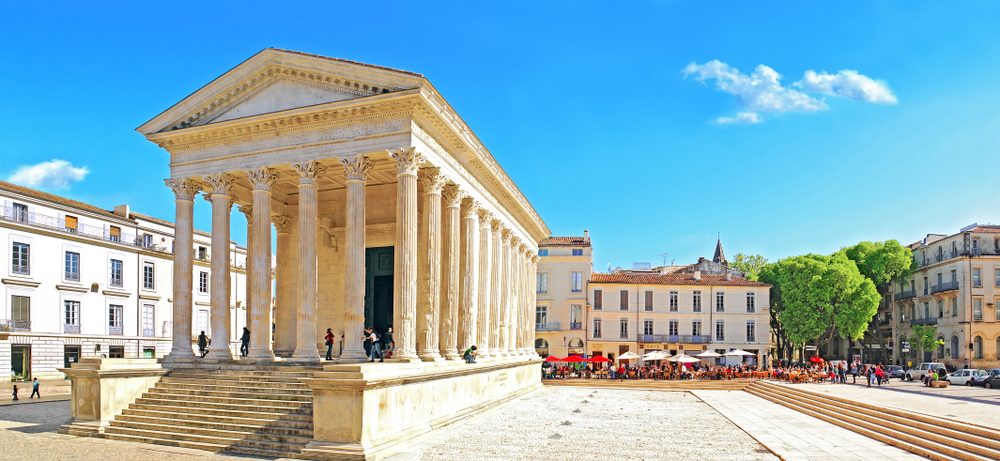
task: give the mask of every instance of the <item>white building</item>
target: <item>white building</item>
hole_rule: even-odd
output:
[[[169,222],[131,212],[126,204],[111,211],[43,192],[0,181],[0,229],[3,299],[0,303],[0,370],[10,370],[15,379],[63,375],[58,370],[81,357],[162,357],[170,351],[172,326],[173,225]],[[195,231],[193,339],[203,330],[210,335],[208,318],[210,234]],[[233,267],[231,296],[232,338],[246,325],[245,297],[246,291],[246,249],[230,242],[230,257]]]

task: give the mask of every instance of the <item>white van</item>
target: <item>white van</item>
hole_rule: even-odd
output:
[[[905,372],[905,379],[909,381],[918,380],[923,380],[924,376],[930,374],[932,370],[940,370],[938,369],[946,370],[945,364],[938,362],[926,362],[918,364]],[[939,378],[944,380],[944,375]]]

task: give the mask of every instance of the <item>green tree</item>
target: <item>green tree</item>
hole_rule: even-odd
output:
[[[919,352],[933,351],[936,346],[945,344],[943,340],[937,340],[935,337],[937,333],[936,327],[929,325],[920,326],[919,324],[912,327],[913,332],[910,336],[910,347],[915,349]]]
[[[811,342],[818,347],[831,341],[835,334],[843,338],[860,339],[877,310],[879,295],[873,283],[859,272],[856,264],[840,252],[829,256],[809,255],[786,258],[766,267],[760,279],[776,288],[781,310],[775,318],[783,330],[789,344],[795,347]]]
[[[731,262],[729,260],[729,266],[737,269],[743,272],[748,280],[757,281],[762,268],[768,264],[768,260],[759,254],[750,256],[742,253],[737,253]]]
[[[913,260],[912,253],[910,249],[901,245],[895,240],[888,240],[884,242],[873,242],[863,241],[853,246],[842,249],[843,253],[857,265],[859,272],[873,282],[881,296],[889,294],[891,290],[891,281],[905,279],[909,277]],[[860,342],[868,352],[864,355],[871,357],[872,339],[880,345],[880,351],[888,351],[887,344],[888,339],[873,317],[870,322],[865,341]],[[885,360],[890,358],[886,353]]]

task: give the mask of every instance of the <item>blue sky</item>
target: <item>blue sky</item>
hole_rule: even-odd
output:
[[[988,2],[792,2],[764,7],[752,2],[633,2],[626,9],[586,2],[400,2],[396,3],[272,2],[175,2],[168,5],[7,2],[0,21],[0,177],[108,208],[127,202],[137,212],[173,219],[172,195],[161,181],[168,176],[168,155],[133,129],[265,47],[279,47],[420,72],[434,83],[498,159],[556,235],[579,235],[588,228],[595,244],[595,268],[666,259],[683,264],[711,254],[719,232],[728,255],[759,252],[771,260],[807,252],[828,253],[861,240],[897,239],[906,244],[932,233],[952,233],[972,222],[1000,222],[1000,188],[995,186],[1000,157],[1000,4]],[[196,227],[210,229],[209,206],[197,206]],[[235,240],[244,241],[244,225],[233,225]]]

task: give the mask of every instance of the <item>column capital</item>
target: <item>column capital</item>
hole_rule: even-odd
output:
[[[424,187],[424,194],[441,194],[443,187],[448,180],[448,178],[440,174],[440,168],[436,167],[428,167],[426,168],[421,168],[418,172],[418,178]]]
[[[277,174],[276,170],[264,166],[249,170],[248,171],[249,178],[254,187],[254,190],[266,191],[270,191],[274,183],[277,178]]]
[[[293,223],[291,218],[287,216],[280,215],[272,217],[272,221],[275,227],[277,233],[289,233]]]
[[[481,206],[477,211],[482,226],[489,226],[490,221],[493,217],[492,213],[487,209]]]
[[[408,147],[399,149],[391,149],[387,150],[389,156],[395,160],[398,168],[398,175],[416,175],[418,168],[424,161],[423,155],[416,151],[414,147]]]
[[[253,212],[253,205],[238,205],[238,211],[244,214],[248,222],[248,224],[252,224]]]
[[[321,175],[326,171],[326,167],[320,163],[314,160],[310,160],[305,162],[290,163],[291,168],[295,170],[299,176],[300,181],[299,182],[300,185],[315,185],[320,175]]]
[[[230,195],[232,187],[235,183],[235,179],[231,174],[224,172],[220,172],[213,175],[206,175],[202,177],[212,187],[211,195]]]
[[[531,249],[527,244],[522,242],[519,247],[521,253],[525,254],[525,256],[530,257],[531,253]]]
[[[530,258],[533,265],[533,266],[537,266],[540,260],[540,257],[536,254],[537,255],[532,255],[531,258]]]
[[[511,236],[512,238],[512,230],[508,228],[501,228],[500,232],[501,236],[501,239],[503,243],[509,245],[512,241]]]
[[[193,201],[197,193],[202,190],[201,186],[190,179],[186,178],[180,179],[165,179],[164,181],[167,187],[172,189],[175,195],[175,200],[184,200]]]
[[[443,186],[442,191],[443,207],[459,207],[463,198],[468,194],[459,189],[459,186],[455,184],[450,184]]]
[[[461,204],[461,212],[463,218],[478,218],[477,212],[481,207],[479,203],[469,196],[467,196],[462,199]]]
[[[341,158],[340,162],[344,165],[346,173],[346,177],[348,181],[366,181],[367,175],[373,169],[374,164],[367,156],[361,155],[357,155],[352,157]]]

